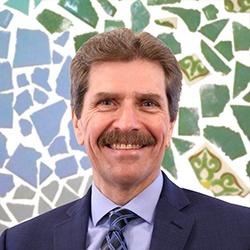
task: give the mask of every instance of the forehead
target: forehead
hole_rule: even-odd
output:
[[[109,92],[138,92],[136,93],[145,92],[154,92],[160,94],[165,94],[165,77],[163,69],[161,65],[155,62],[148,61],[148,60],[137,59],[132,61],[126,62],[106,62],[96,63],[91,66],[89,77],[89,85],[88,92],[100,92],[104,91]]]

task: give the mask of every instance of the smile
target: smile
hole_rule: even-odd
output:
[[[110,145],[109,146],[109,147],[115,150],[136,150],[141,148],[144,147],[140,145],[128,144],[112,144]]]

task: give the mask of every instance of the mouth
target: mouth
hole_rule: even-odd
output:
[[[146,146],[135,144],[110,144],[106,146],[114,150],[137,150],[142,148]]]

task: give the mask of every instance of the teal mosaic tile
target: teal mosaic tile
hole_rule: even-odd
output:
[[[215,45],[215,49],[219,52],[220,52],[221,55],[229,61],[230,61],[234,58],[233,51],[232,42],[230,41],[221,41]]]
[[[177,170],[175,164],[174,157],[171,147],[169,148],[165,151],[164,157],[162,163],[161,163],[164,168],[170,172],[173,177],[176,178],[177,178]]]
[[[75,51],[77,51],[86,41],[98,33],[96,32],[90,32],[88,33],[84,33],[86,34],[79,35],[75,37],[74,36],[74,41]]]
[[[148,0],[147,3],[149,5],[156,5],[169,4],[178,3],[182,1],[180,0]]]
[[[104,30],[108,32],[109,31],[119,28],[125,28],[125,25],[123,21],[121,20],[105,20],[105,26]]]
[[[190,150],[190,149],[194,147],[195,144],[189,141],[178,138],[172,138],[172,140],[174,144],[180,155],[184,154],[185,153]]]
[[[169,49],[170,47],[170,51],[171,50],[173,54],[180,54],[181,52],[181,43],[178,42],[175,38],[173,34],[173,33],[168,34],[164,33],[157,36],[157,37],[166,44]]]
[[[106,0],[96,0],[99,2],[106,13],[111,16],[114,16],[117,10],[116,7],[111,4],[110,1]]]
[[[219,11],[215,6],[216,5],[210,4],[208,5],[203,8],[202,9],[202,10],[205,15],[208,21],[209,19],[209,21],[212,20],[217,19],[217,15]]]
[[[249,51],[250,49],[250,29],[240,23],[236,22],[233,22],[233,26],[232,24],[233,30],[234,46],[236,51],[247,50]]]
[[[30,0],[21,0],[23,1],[17,0],[7,0],[9,1],[5,2],[5,5],[12,8],[17,10],[23,13],[24,14],[28,15],[29,13],[29,4]]]

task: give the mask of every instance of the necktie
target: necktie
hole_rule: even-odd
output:
[[[109,215],[109,219],[110,227],[109,231],[103,241],[101,246],[101,250],[126,250],[128,249],[122,232],[125,228],[129,222],[137,217],[134,213],[129,210],[125,209],[120,209],[119,207],[119,209],[111,211]]]

